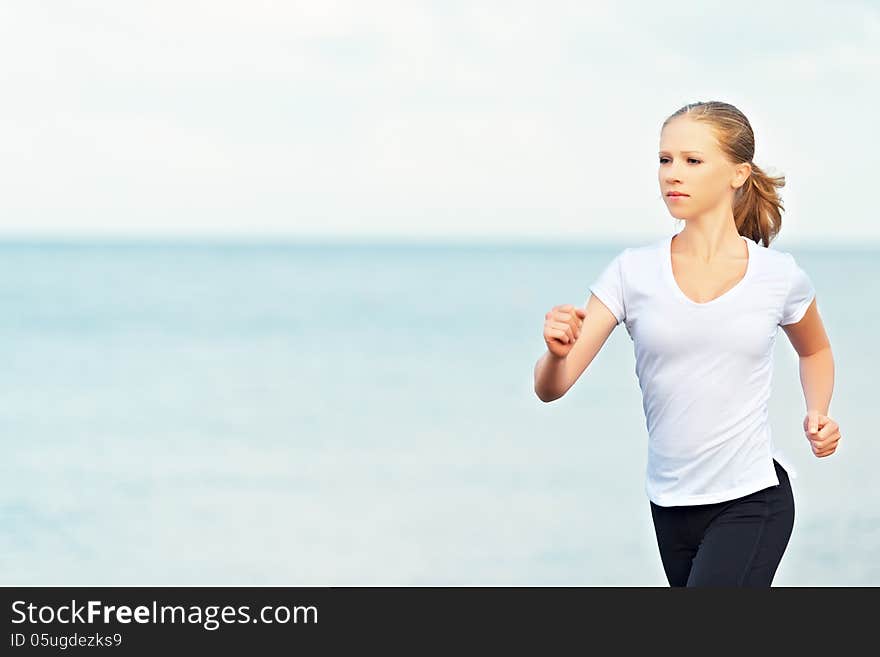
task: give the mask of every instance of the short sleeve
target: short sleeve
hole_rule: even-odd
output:
[[[623,277],[623,251],[608,263],[604,269],[589,287],[590,291],[610,310],[617,320],[618,324],[626,319],[625,309]]]
[[[789,287],[783,304],[780,325],[787,325],[796,323],[801,320],[807,309],[815,296],[815,289],[809,277],[797,263],[792,255],[788,253],[790,260]]]

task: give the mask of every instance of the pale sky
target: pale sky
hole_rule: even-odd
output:
[[[2,75],[0,237],[161,237],[456,238],[629,241],[666,233],[676,224],[665,208],[657,183],[659,133],[663,119],[687,102],[722,99],[744,111],[756,132],[756,163],[787,178],[782,234],[788,243],[880,242],[875,196],[880,165],[876,120],[880,98],[880,4],[876,0],[828,2],[637,2],[541,1],[460,2],[187,0],[45,2],[34,0],[4,0],[0,5],[0,71]]]

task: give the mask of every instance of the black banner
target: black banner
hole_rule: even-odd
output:
[[[245,654],[308,651],[303,654],[349,654],[369,650],[413,655],[438,649],[458,655],[527,648],[539,655],[603,646],[616,650],[643,648],[684,652],[701,647],[703,651],[738,645],[757,651],[773,645],[789,649],[798,641],[814,650],[823,645],[838,650],[865,640],[880,597],[876,588],[675,589],[659,588],[501,587],[7,587],[2,590],[6,634],[0,654],[9,655],[45,652],[120,654],[203,654],[208,651]]]

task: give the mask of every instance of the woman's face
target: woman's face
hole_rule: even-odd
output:
[[[747,168],[738,174],[737,169],[720,151],[710,127],[707,123],[696,121],[686,116],[679,116],[669,122],[661,132],[658,177],[661,193],[671,215],[679,219],[693,218],[715,210],[726,204],[732,207],[733,191],[745,181],[742,173],[748,174]],[[669,196],[672,191],[681,192],[687,196]]]

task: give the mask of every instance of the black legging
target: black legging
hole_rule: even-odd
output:
[[[787,473],[775,459],[773,461],[780,484],[735,499],[709,504],[663,507],[650,503],[660,555],[669,584],[674,587],[769,587],[791,536],[794,522],[794,500]]]

